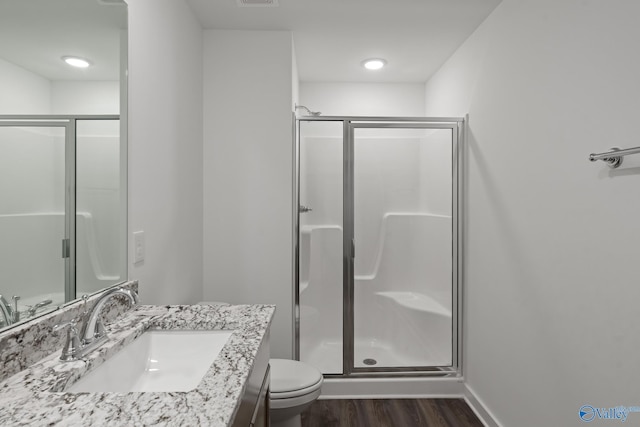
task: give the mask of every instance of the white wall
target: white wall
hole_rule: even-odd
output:
[[[50,91],[50,84],[49,80],[15,65],[0,58],[0,115],[5,114],[11,115],[20,114],[49,114],[51,106]]]
[[[120,109],[119,104],[119,93],[120,89],[118,81],[52,81],[0,58],[0,110],[0,114],[31,114],[35,115],[44,114],[118,114]]]
[[[131,249],[131,232],[145,230],[146,254],[144,265],[130,265],[129,276],[140,281],[140,293],[143,304],[196,303],[202,295],[202,32],[190,9],[183,0],[129,0],[129,229]]]
[[[292,156],[292,41],[290,32],[268,31],[235,31],[213,30],[204,34],[204,238],[204,299],[241,303],[275,303],[277,307],[271,334],[271,349],[273,357],[290,357],[292,352]]]
[[[294,110],[295,106],[299,101],[300,84],[297,64],[297,60],[295,51],[295,47],[292,42],[292,56],[291,60],[292,72],[292,111]]]
[[[51,81],[51,114],[119,114],[120,108],[120,81]]]
[[[459,116],[469,112],[468,171],[468,227],[465,270],[465,376],[469,386],[504,426],[582,426],[577,411],[585,404],[601,407],[637,405],[640,343],[638,301],[640,297],[638,254],[640,205],[640,158],[632,156],[625,158],[626,165],[615,171],[587,160],[588,153],[608,150],[612,146],[631,147],[640,145],[633,127],[640,113],[640,58],[638,54],[640,3],[630,0],[600,2],[577,0],[506,0],[426,85],[426,115]],[[630,413],[626,424],[640,424],[640,414]]]
[[[300,104],[305,105],[313,111],[319,111],[325,116],[424,116],[424,84],[409,83],[405,84],[383,83],[330,83],[300,82]],[[306,114],[303,110],[299,110],[300,114]]]

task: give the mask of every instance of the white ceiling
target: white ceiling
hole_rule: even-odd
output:
[[[187,0],[204,28],[209,29],[272,30],[290,30],[293,34],[300,81],[387,82],[424,82],[437,70],[495,8],[502,0],[279,0],[279,7],[238,7],[237,0]],[[383,70],[375,72],[367,71],[361,67],[361,61],[371,57],[382,57],[389,63]]]
[[[290,30],[293,35],[300,79],[304,81],[383,82],[425,82],[495,8],[501,0],[279,0],[279,7],[238,7],[237,0],[187,0],[205,29],[274,30]],[[126,28],[126,7],[100,4],[100,0],[0,0],[0,57],[52,80],[118,80],[120,32]],[[71,69],[59,59],[64,55],[77,55],[90,59],[94,65],[86,70]],[[361,67],[361,61],[371,57],[382,57],[389,63],[382,71],[370,72]]]
[[[119,79],[120,31],[127,28],[127,13],[125,5],[102,5],[96,0],[0,0],[0,58],[40,75],[50,80],[108,80],[115,81]],[[75,69],[65,64],[60,58],[65,55],[81,56],[90,60],[94,65],[87,69]]]

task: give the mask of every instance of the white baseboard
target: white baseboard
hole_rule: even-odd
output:
[[[346,379],[336,378],[328,378],[324,380],[320,399],[389,399],[412,398],[465,398],[465,387],[461,378],[435,378],[431,377],[411,378],[397,378],[350,378]]]
[[[477,396],[473,390],[466,384],[464,384],[464,398],[466,402],[481,421],[486,427],[502,427],[493,415],[484,404]]]

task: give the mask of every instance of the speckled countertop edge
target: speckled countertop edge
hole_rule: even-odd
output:
[[[187,425],[228,426],[234,419],[258,350],[276,309],[271,305],[210,306],[206,305],[188,306],[139,306],[111,325],[110,341],[81,361],[64,363],[58,360],[59,351],[0,383],[0,425],[13,426],[29,425],[86,426],[120,425],[135,426],[178,426]],[[97,366],[149,329],[216,330],[235,330],[197,388],[188,392],[99,393],[66,393],[62,391],[93,367]]]

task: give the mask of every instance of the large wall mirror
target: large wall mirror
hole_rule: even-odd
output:
[[[0,329],[5,329],[46,313],[85,294],[91,294],[127,279],[127,166],[126,131],[127,7],[123,0],[1,0],[0,8]]]

